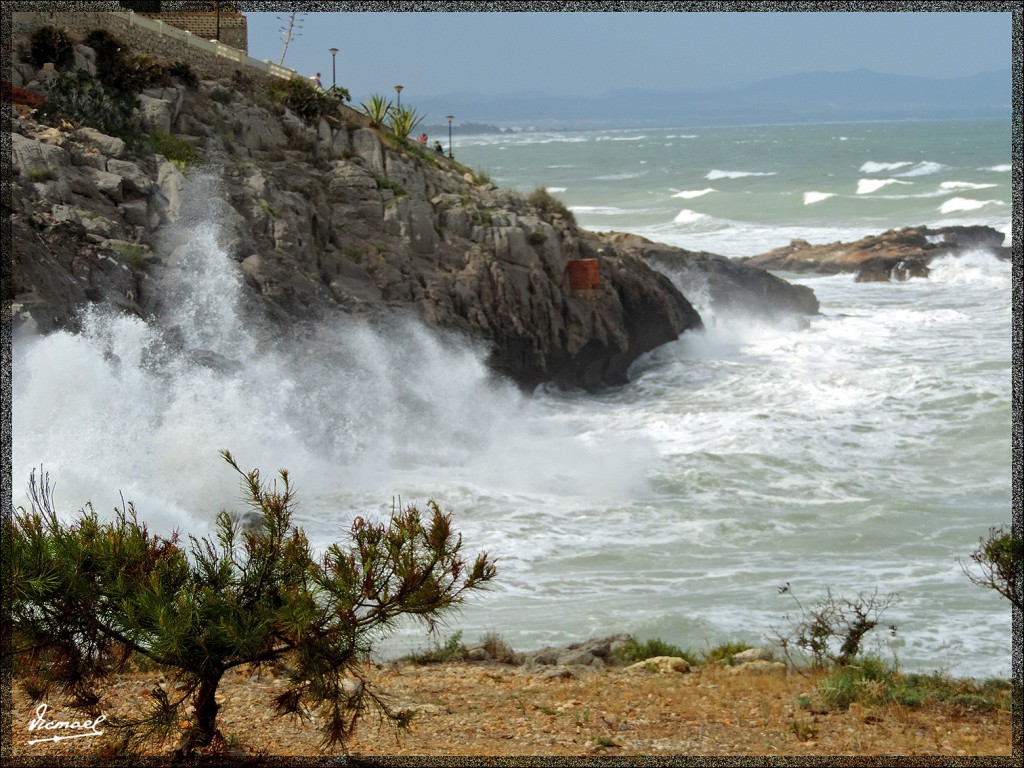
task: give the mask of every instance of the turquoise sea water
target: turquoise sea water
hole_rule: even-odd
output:
[[[823,309],[807,328],[712,313],[700,291],[679,282],[708,325],[638,360],[628,385],[597,396],[546,389],[527,397],[487,375],[483,351],[411,324],[384,332],[346,323],[323,331],[332,350],[261,350],[237,311],[238,267],[217,247],[216,224],[198,219],[181,225],[190,275],[175,305],[186,342],[245,362],[237,371],[211,371],[165,349],[160,331],[137,320],[94,315],[81,336],[62,334],[15,343],[13,437],[16,504],[32,467],[45,463],[69,512],[90,498],[99,510],[120,506],[120,490],[154,527],[204,533],[217,508],[235,505],[239,488],[215,453],[229,447],[243,466],[288,467],[299,487],[299,519],[316,543],[325,544],[357,514],[386,516],[395,498],[410,504],[433,498],[452,513],[468,550],[485,548],[498,558],[500,579],[451,623],[468,641],[493,630],[520,650],[625,630],[695,649],[735,639],[762,645],[796,607],[778,588],[787,581],[805,606],[825,593],[898,592],[902,599],[885,616],[899,631],[879,636],[877,650],[911,668],[978,676],[1009,675],[1011,631],[1006,601],[969,583],[959,564],[990,527],[1010,520],[1010,265],[981,252],[936,263],[930,279],[888,284],[856,284],[850,276],[784,276],[815,290]],[[525,193],[544,185],[571,206],[583,227],[632,231],[694,249],[742,256],[785,244],[793,236],[824,243],[911,224],[989,224],[1009,232],[1009,126],[998,123],[862,124],[464,137],[454,147],[458,159]],[[388,654],[430,645],[423,633],[410,627],[385,644]]]

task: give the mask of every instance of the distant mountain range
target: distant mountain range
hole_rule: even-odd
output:
[[[1012,76],[1010,68],[950,79],[892,75],[861,69],[847,72],[816,72],[778,77],[740,86],[671,92],[634,89],[613,91],[597,97],[559,96],[532,93],[494,94],[458,93],[420,99],[415,106],[431,123],[438,122],[437,115],[456,114],[455,128],[464,121],[512,128],[541,128],[669,126],[909,119],[987,118],[1010,117]]]

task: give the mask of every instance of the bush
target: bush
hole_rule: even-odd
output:
[[[1008,681],[992,680],[980,683],[969,680],[958,680],[939,674],[901,674],[895,666],[875,657],[865,657],[855,664],[839,669],[821,681],[818,690],[824,710],[845,710],[854,702],[875,706],[892,703],[916,709],[929,703],[943,702],[959,708],[983,712],[997,710],[1012,711],[1012,684]]]
[[[462,631],[457,631],[447,639],[442,646],[436,639],[431,650],[413,652],[403,659],[415,665],[424,665],[455,662],[465,660],[468,655],[468,651],[462,640]]]
[[[246,501],[253,511],[244,525],[223,510],[217,515],[215,538],[194,539],[186,552],[175,532],[169,539],[149,534],[130,504],[110,522],[101,522],[89,504],[71,525],[62,524],[54,507],[49,477],[30,479],[30,512],[20,507],[5,524],[11,590],[7,596],[13,654],[21,677],[40,681],[32,686],[38,697],[54,686],[95,702],[91,686],[100,676],[125,666],[133,653],[174,673],[169,685],[152,689],[153,708],[147,717],[120,723],[134,739],[176,733],[186,700],[193,709],[192,725],[182,734],[178,754],[188,755],[217,737],[217,688],[225,672],[244,664],[257,669],[289,658],[288,685],[276,700],[278,713],[301,713],[305,702],[320,706],[326,744],[344,741],[359,714],[374,704],[385,717],[403,723],[359,675],[360,663],[371,653],[374,641],[406,615],[432,626],[461,602],[466,592],[485,587],[496,572],[486,553],[467,563],[461,555],[461,538],[452,531],[450,518],[432,501],[425,517],[415,508],[394,512],[386,525],[355,518],[345,542],[331,544],[321,556],[314,556],[304,532],[291,524],[295,498],[287,471],[279,472],[280,484],[262,481],[259,471],[243,472],[225,450],[224,458],[240,476]]]
[[[199,80],[191,66],[187,62],[175,61],[168,69],[169,75],[177,79],[189,89],[194,89],[198,86]]]
[[[39,111],[40,118],[53,124],[62,119],[77,125],[87,125],[103,132],[127,140],[135,140],[139,131],[133,118],[134,100],[131,96],[111,89],[83,70],[59,74],[50,82],[46,102]]]
[[[570,223],[575,223],[575,218],[571,211],[566,207],[564,203],[554,197],[543,187],[538,187],[531,193],[527,199],[528,204],[538,209],[543,213],[560,215]]]
[[[1024,571],[1021,566],[1024,561],[1024,538],[1014,534],[1012,528],[1008,531],[1005,526],[990,528],[988,537],[979,539],[979,545],[971,554],[971,558],[980,570],[980,574],[972,572],[960,561],[961,568],[972,582],[979,586],[992,589],[1010,601],[1012,606],[1020,610],[1024,610]]]
[[[73,62],[74,54],[74,45],[66,29],[47,26],[35,30],[30,37],[29,59],[36,68],[40,68],[47,63],[53,63],[56,69],[63,69]]]
[[[665,642],[660,639],[651,639],[641,643],[635,637],[631,638],[615,651],[614,656],[623,663],[633,663],[643,661],[650,658],[661,656],[677,657],[685,659],[688,663],[694,666],[699,665],[699,660],[696,655],[677,646]]]
[[[296,77],[287,80],[281,79],[275,80],[268,88],[268,93],[273,103],[288,108],[307,124],[315,125],[328,110],[330,103],[328,97],[305,78]]]
[[[859,593],[853,600],[834,596],[830,588],[826,588],[826,596],[808,608],[803,607],[788,583],[779,589],[780,594],[790,594],[796,602],[800,611],[799,617],[794,620],[787,614],[786,618],[794,623],[787,631],[775,630],[775,635],[787,658],[791,661],[790,650],[794,646],[811,656],[814,666],[823,667],[830,665],[843,666],[851,663],[859,654],[864,637],[879,624],[882,614],[900,599],[894,592],[880,599],[876,588],[871,594]],[[894,635],[897,629],[894,624],[887,626]]]
[[[733,655],[749,649],[753,646],[739,642],[730,642],[721,644],[710,649],[703,654],[703,659],[705,664],[710,664],[723,663],[730,666],[733,662]]]
[[[187,142],[183,140],[161,131],[156,131],[149,137],[148,142],[153,151],[162,155],[182,171],[201,164],[204,157]]]

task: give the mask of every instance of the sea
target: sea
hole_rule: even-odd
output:
[[[85,316],[82,333],[16,337],[13,346],[13,502],[25,506],[30,475],[49,478],[60,513],[70,520],[87,501],[105,515],[130,500],[153,531],[208,535],[218,509],[244,510],[238,478],[218,455],[222,448],[267,477],[286,467],[297,490],[296,521],[319,549],[342,536],[356,516],[385,521],[395,508],[435,501],[451,514],[467,555],[484,550],[497,560],[498,575],[488,591],[475,594],[432,635],[418,624],[402,625],[377,642],[382,658],[430,648],[460,633],[467,645],[491,633],[521,651],[625,632],[699,652],[733,640],[769,648],[829,593],[838,600],[891,601],[866,649],[910,670],[983,678],[1011,675],[1010,604],[967,578],[971,552],[991,528],[1011,521],[1011,264],[981,250],[936,260],[929,277],[889,283],[855,283],[852,275],[779,274],[816,292],[822,312],[804,324],[716,313],[705,296],[668,271],[704,318],[705,326],[636,360],[627,384],[596,395],[544,386],[525,394],[486,369],[486,348],[408,320],[377,328],[347,318],[308,337],[271,341],[244,315],[239,267],[218,246],[218,222],[199,209],[176,225],[180,272],[165,317],[149,322],[94,308]],[[904,226],[989,225],[1012,242],[1010,121],[962,121],[514,132],[454,138],[454,157],[499,185],[528,193],[541,186],[564,202],[585,229],[628,231],[688,249],[739,258],[801,240],[817,243],[845,241]]]

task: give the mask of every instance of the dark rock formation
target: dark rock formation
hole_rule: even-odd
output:
[[[973,250],[985,250],[1005,259],[1010,259],[1010,249],[1003,246],[1004,234],[988,226],[956,226],[940,228],[917,227],[892,230],[851,243],[838,242],[825,245],[813,245],[801,240],[794,240],[788,245],[740,261],[744,264],[770,270],[834,274],[842,272],[856,272],[858,281],[885,281],[927,276],[929,262],[940,256],[961,254]]]
[[[812,290],[804,286],[793,285],[771,274],[764,269],[738,263],[725,257],[705,252],[695,252],[650,241],[637,235],[622,233],[610,233],[606,238],[620,250],[637,256],[661,272],[671,277],[676,285],[695,302],[697,296],[705,296],[709,306],[717,314],[750,315],[773,319],[818,314],[819,304]]]

